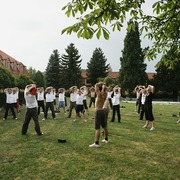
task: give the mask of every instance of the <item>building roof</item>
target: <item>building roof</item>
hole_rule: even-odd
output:
[[[25,65],[19,61],[18,61],[12,57],[0,50],[0,66],[5,67],[3,68],[9,69],[12,74],[23,74],[27,76],[29,76],[29,74],[27,70]]]
[[[112,78],[113,79],[117,79],[119,76],[119,72],[112,72],[112,71],[108,73],[108,77]],[[87,71],[86,70],[82,70],[81,75],[83,79],[86,79],[87,77]],[[152,72],[148,73],[147,71],[147,75],[149,80],[154,78],[154,75],[157,73],[150,73]]]

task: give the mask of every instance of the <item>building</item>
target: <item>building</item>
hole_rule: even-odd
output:
[[[0,67],[2,67],[9,70],[12,74],[16,75],[23,74],[26,76],[29,76],[29,74],[27,70],[25,65],[19,61],[18,61],[7,54],[0,50]]]
[[[82,80],[82,84],[88,86],[92,85],[88,82],[87,71],[86,70],[82,70],[81,72]],[[108,77],[112,78],[114,80],[118,79],[119,75],[119,72],[112,72],[112,71],[108,73]],[[147,73],[148,79],[150,80],[154,78],[154,75],[157,73]]]

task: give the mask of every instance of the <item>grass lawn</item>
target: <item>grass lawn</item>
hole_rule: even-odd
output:
[[[88,146],[94,142],[94,122],[93,118],[94,112],[93,108],[89,109],[88,122],[81,120],[73,122],[75,115],[74,111],[70,120],[62,111],[58,114],[56,119],[52,119],[50,113],[47,120],[42,121],[43,115],[39,117],[40,125],[44,135],[42,136],[37,136],[34,130],[34,124],[31,120],[27,135],[21,136],[21,129],[24,117],[25,110],[23,106],[21,112],[18,116],[18,120],[13,120],[11,115],[6,121],[2,121],[3,115],[0,111],[0,179],[9,180],[14,179],[19,180],[40,179],[47,180],[51,179],[54,180],[64,179],[68,180],[72,179],[79,180],[113,180],[130,179],[135,180],[139,179],[156,180],[180,180],[180,123],[177,124],[178,117],[171,116],[174,114],[178,114],[180,105],[176,104],[153,104],[153,110],[156,123],[156,130],[152,132],[149,131],[150,127],[147,130],[142,128],[146,121],[140,121],[138,116],[134,110],[136,105],[132,103],[121,102],[121,105],[126,107],[121,109],[122,124],[117,122],[117,116],[114,123],[108,123],[109,137],[109,144],[100,143],[101,148],[89,148]],[[65,143],[59,143],[57,138],[64,138],[68,141]],[[110,111],[109,118],[109,122],[112,115]],[[101,140],[104,138],[101,135]]]

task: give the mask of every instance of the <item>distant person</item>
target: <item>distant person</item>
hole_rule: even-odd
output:
[[[121,121],[120,106],[121,89],[119,86],[115,86],[113,89],[112,100],[112,110],[113,110],[111,122],[114,122],[115,118],[116,113],[117,115],[119,124]]]
[[[93,86],[89,89],[90,93],[90,102],[89,107],[90,109],[93,103],[94,108],[95,106],[95,100],[96,96],[95,89]]]
[[[4,120],[6,120],[8,116],[9,109],[11,110],[13,117],[13,119],[17,119],[16,114],[14,109],[14,105],[15,101],[14,103],[16,96],[15,98],[15,94],[13,94],[13,88],[6,88],[5,90],[4,88],[4,92],[6,95],[6,100],[5,113],[3,119]]]
[[[150,131],[154,131],[155,129],[155,125],[154,118],[152,110],[152,102],[154,91],[154,86],[150,85],[148,85],[146,89],[147,93],[146,95],[144,107],[145,113],[146,123],[143,127],[143,128],[147,128],[149,123],[150,121],[152,125]]]
[[[139,120],[143,120],[144,115],[145,111],[144,107],[145,103],[146,97],[147,92],[146,89],[141,89],[141,105],[140,112],[140,116]]]
[[[45,96],[46,104],[45,108],[46,106],[45,111],[44,118],[41,120],[46,120],[48,115],[48,111],[50,107],[50,109],[52,114],[52,118],[55,119],[56,119],[56,117],[54,109],[54,91],[53,87],[47,87],[45,91]]]
[[[58,112],[60,112],[60,108],[63,108],[64,114],[66,114],[65,107],[65,89],[63,88],[59,88],[58,93],[59,91],[58,104],[58,109],[57,107]]]
[[[38,109],[38,116],[40,113],[40,108],[42,108],[44,114],[45,114],[45,110],[44,99],[44,88],[43,87],[39,87],[38,89],[37,87],[37,95]]]
[[[41,132],[39,123],[38,118],[38,113],[37,108],[38,104],[37,106],[36,93],[37,92],[36,85],[34,84],[30,84],[25,87],[24,96],[26,104],[26,108],[27,108],[24,121],[22,128],[22,135],[26,135],[27,131],[31,118],[33,118],[35,126],[35,130],[37,134],[38,135],[42,135],[43,133]]]
[[[72,111],[74,108],[76,112],[76,104],[77,90],[77,86],[73,86],[69,88],[70,94],[70,102],[69,113],[68,118],[71,118],[72,112]]]

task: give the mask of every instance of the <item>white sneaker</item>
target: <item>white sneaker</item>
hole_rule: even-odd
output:
[[[110,142],[106,140],[104,139],[103,138],[102,142],[107,143],[108,143]]]
[[[4,117],[3,120],[6,120]]]
[[[92,147],[97,148],[101,146],[98,144],[92,143],[94,144],[89,145],[89,147]]]
[[[45,119],[46,118],[41,119],[44,121]]]
[[[154,131],[156,129],[153,127],[151,127],[150,131]]]
[[[176,122],[176,123],[180,123],[180,119]]]
[[[142,126],[142,128],[147,128],[147,125],[143,125],[145,126]]]

